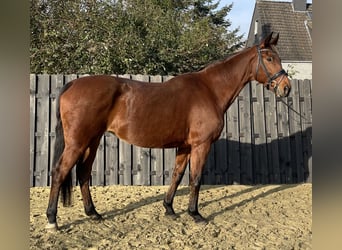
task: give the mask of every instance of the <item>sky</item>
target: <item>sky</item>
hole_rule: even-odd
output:
[[[230,28],[232,30],[233,30],[238,27],[240,27],[240,31],[238,34],[244,35],[243,39],[247,39],[248,34],[251,21],[254,10],[256,0],[221,0],[219,6],[219,8],[226,5],[233,3],[233,7],[231,11],[229,12],[228,17],[232,24]],[[280,1],[287,2],[292,2],[292,0],[282,0]],[[312,0],[307,0],[307,3],[312,3]]]

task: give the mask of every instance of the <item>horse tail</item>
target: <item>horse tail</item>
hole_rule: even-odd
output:
[[[56,126],[55,131],[56,135],[55,140],[54,151],[53,164],[54,168],[56,167],[64,150],[65,145],[64,138],[64,134],[62,122],[60,112],[60,98],[63,93],[72,85],[72,82],[70,82],[65,85],[62,88],[57,99],[56,106]],[[61,199],[63,203],[63,206],[70,206],[72,202],[71,197],[72,197],[71,193],[72,183],[72,171],[69,171],[69,172],[66,177],[61,186]]]

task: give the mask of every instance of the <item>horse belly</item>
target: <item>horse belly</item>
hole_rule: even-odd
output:
[[[158,112],[158,110],[151,111],[152,108],[148,109],[147,108],[135,109],[130,108],[128,109],[125,107],[118,108],[122,111],[113,116],[112,121],[108,129],[121,139],[131,144],[143,147],[156,148],[177,147],[177,146],[185,143],[187,136],[187,128],[184,119],[176,119],[168,112]],[[140,110],[151,110],[144,112]]]
[[[153,148],[157,148],[176,147],[186,141],[186,133],[178,128],[177,131],[174,127],[166,126],[169,124],[163,122],[157,123],[149,122],[149,124],[145,123],[131,123],[127,122],[127,123],[121,125],[112,130],[113,133],[121,139],[129,143],[137,146]]]

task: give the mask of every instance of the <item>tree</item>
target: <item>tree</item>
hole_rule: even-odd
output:
[[[227,17],[232,7],[230,4],[218,10],[218,2],[214,3],[210,0],[186,0],[182,1],[172,0],[88,0],[61,1],[56,0],[31,0],[31,20],[30,24],[31,34],[31,43],[30,47],[31,57],[31,73],[56,73],[121,74],[125,73],[136,74],[177,74],[197,70],[212,61],[220,59],[242,46],[241,37],[237,35],[238,30],[229,31],[230,23]]]

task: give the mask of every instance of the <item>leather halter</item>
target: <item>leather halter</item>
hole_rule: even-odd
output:
[[[264,51],[267,51],[271,49],[260,49],[260,47],[257,47],[258,55],[258,62],[256,68],[256,79],[258,74],[258,73],[260,65],[261,65],[263,69],[267,76],[268,80],[266,83],[266,88],[269,89],[271,88],[269,87],[273,87],[274,92],[276,93],[277,89],[283,78],[285,76],[288,76],[288,73],[283,69],[276,73],[272,76],[270,76],[270,74],[267,69],[262,59],[261,53]],[[283,76],[279,81],[275,81],[278,78],[279,76]],[[275,86],[272,86],[272,83],[275,82]]]

